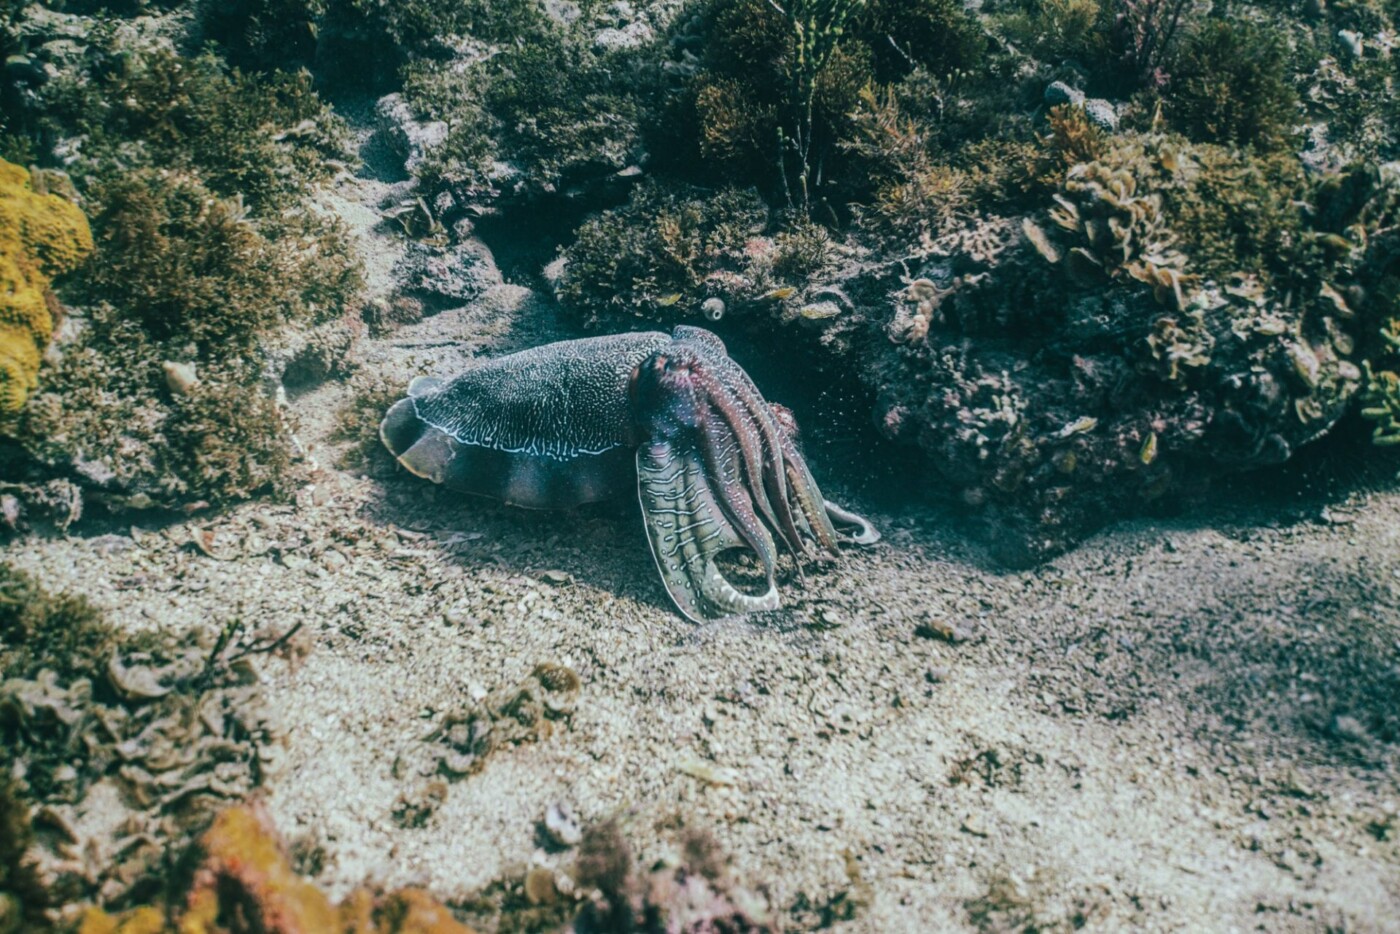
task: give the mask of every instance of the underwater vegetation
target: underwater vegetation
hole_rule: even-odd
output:
[[[670,324],[730,313],[757,339],[799,325],[807,349],[859,377],[878,399],[874,420],[886,435],[921,448],[1006,560],[1021,564],[1061,550],[1117,513],[1170,509],[1226,473],[1281,462],[1361,408],[1383,438],[1393,431],[1395,347],[1382,336],[1395,314],[1393,234],[1380,159],[1397,153],[1394,131],[1377,129],[1394,102],[1394,65],[1383,49],[1396,30],[1390,13],[1368,24],[1381,46],[1369,62],[1336,46],[1329,26],[1269,16],[1202,17],[1185,3],[1034,3],[968,21],[978,40],[951,62],[871,60],[828,112],[813,91],[811,140],[825,140],[814,189],[845,206],[791,197],[795,166],[775,158],[798,38],[775,8],[740,23],[723,19],[737,5],[718,5],[674,34],[700,35],[691,64],[698,160],[635,188],[629,203],[588,219],[563,251],[555,286],[563,303],[593,325],[638,315]],[[772,246],[817,221],[822,260],[774,274]],[[846,23],[830,57],[862,56],[862,13]],[[688,188],[708,173],[754,186],[741,215],[732,188]],[[1341,97],[1369,116],[1332,128]],[[840,298],[812,314],[815,292]],[[1360,176],[1378,179],[1363,196]]]
[[[0,463],[6,464],[6,525],[14,530],[49,521],[63,527],[78,517],[84,500],[115,507],[214,505],[289,488],[297,456],[292,424],[277,396],[281,385],[318,380],[343,369],[360,326],[357,304],[362,277],[339,222],[313,205],[317,184],[329,177],[343,153],[344,129],[313,90],[308,73],[241,74],[210,53],[182,57],[161,40],[160,31],[75,30],[78,19],[31,22],[30,28],[57,30],[67,51],[77,42],[85,54],[53,53],[49,79],[28,92],[14,128],[62,153],[67,177],[81,196],[91,225],[92,255],[64,288],[71,312],[23,404],[0,416]]]
[[[715,840],[703,832],[689,831],[681,838],[681,858],[644,869],[638,865],[616,822],[606,821],[586,829],[579,845],[574,874],[581,889],[593,893],[568,930],[577,934],[601,934],[605,932],[678,931],[693,934],[709,931],[747,932],[754,934],[777,929],[764,895],[737,884]]]
[[[151,904],[117,911],[90,908],[76,921],[76,934],[249,934],[253,932],[375,934],[468,934],[473,929],[455,919],[450,910],[422,889],[407,888],[385,893],[367,887],[356,889],[337,904],[294,871],[283,843],[264,808],[255,802],[225,808],[175,862],[165,897]],[[536,866],[522,882],[499,885],[464,901],[464,914],[497,915],[500,930],[568,930],[580,933],[670,931],[694,934],[713,931],[756,932],[776,930],[764,895],[738,884],[713,838],[699,831],[683,833],[676,858],[641,867],[615,821],[606,821],[584,829],[570,868],[554,871]]]
[[[0,159],[0,410],[17,411],[36,384],[41,356],[53,335],[54,319],[51,279],[75,268],[92,249],[92,239],[86,218],[77,206],[44,188],[43,175],[36,191],[29,171]]]
[[[159,840],[180,844],[207,826],[215,811],[260,785],[277,760],[277,728],[264,705],[253,661],[270,643],[245,637],[235,622],[220,633],[122,635],[80,596],[50,593],[24,574],[0,564],[0,737],[7,754],[3,808],[43,823],[43,844],[28,838],[12,845],[23,855],[10,862],[12,882],[2,888],[39,911],[84,898],[108,903],[158,887],[165,851]],[[92,801],[121,802],[121,826],[107,831],[80,830],[80,816]],[[51,903],[37,904],[39,890],[52,893]]]

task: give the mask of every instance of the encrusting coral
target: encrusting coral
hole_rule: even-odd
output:
[[[140,907],[114,915],[94,907],[83,916],[77,934],[337,934],[471,934],[471,929],[456,921],[445,907],[420,890],[406,888],[381,897],[361,888],[338,905],[292,869],[285,847],[264,810],[255,803],[225,809],[183,858],[185,886],[166,905]]]
[[[43,351],[50,341],[54,326],[51,279],[75,268],[92,250],[93,242],[86,218],[75,204],[35,186],[28,170],[0,159],[0,410],[18,411],[35,385]]]

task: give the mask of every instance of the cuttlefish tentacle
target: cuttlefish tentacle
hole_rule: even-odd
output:
[[[678,606],[711,601],[711,613],[733,612],[737,591],[719,572],[715,560],[723,551],[747,547],[762,564],[768,593],[775,593],[775,542],[780,542],[799,562],[820,553],[836,554],[837,536],[829,510],[798,449],[789,413],[769,406],[747,375],[711,342],[689,339],[675,341],[641,363],[630,391],[640,437],[666,441],[639,449],[638,474],[644,512],[683,477],[688,507],[718,514],[686,517],[689,521],[672,522],[666,514],[648,515],[647,526],[662,577]],[[672,555],[689,556],[670,568]]]
[[[762,525],[744,534],[730,519],[730,510],[721,505],[699,452],[696,448],[678,449],[666,440],[642,445],[637,452],[638,490],[651,550],[666,589],[680,612],[696,622],[730,615],[776,609],[779,603],[772,565],[773,541]],[[742,593],[723,576],[715,561],[721,553],[749,546],[764,559],[766,591],[758,596]]]

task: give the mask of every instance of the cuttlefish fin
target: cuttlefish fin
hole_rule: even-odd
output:
[[[695,623],[722,617],[776,609],[779,605],[774,573],[775,551],[771,534],[758,522],[745,522],[724,505],[726,494],[732,502],[736,490],[718,491],[702,452],[663,441],[642,444],[636,455],[639,497],[649,542],[664,585],[679,611]],[[747,549],[757,554],[765,569],[767,590],[760,595],[744,594],[724,577],[715,561],[720,554],[731,549]]]
[[[413,378],[408,385],[407,392],[408,396],[415,398],[420,397],[440,388],[443,384],[443,380],[439,378],[419,375]]]

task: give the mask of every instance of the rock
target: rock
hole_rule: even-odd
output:
[[[601,52],[609,52],[637,48],[649,41],[655,36],[651,26],[641,22],[634,22],[622,28],[611,28],[600,30],[594,37],[594,47]]]
[[[168,388],[175,394],[180,395],[188,394],[199,382],[195,363],[164,361],[162,367]]]
[[[572,847],[578,844],[582,837],[581,828],[569,809],[561,803],[555,803],[548,807],[544,820],[544,826],[551,840],[558,845],[565,847]]]
[[[532,905],[543,905],[552,904],[559,894],[555,879],[555,873],[550,869],[543,867],[534,867],[527,873],[523,887],[528,902]]]
[[[471,612],[470,606],[465,603],[457,603],[445,610],[443,616],[444,623],[450,626],[459,627],[470,625],[476,622],[476,618]]]
[[[960,830],[970,835],[981,838],[989,837],[990,831],[984,819],[979,814],[971,813],[963,819]]]
[[[1085,102],[1085,94],[1062,81],[1055,81],[1045,88],[1044,100],[1047,105],[1052,106],[1066,104],[1077,105]]]
[[[403,161],[405,170],[414,173],[432,151],[446,140],[449,128],[447,123],[440,121],[426,121],[417,119],[402,94],[394,93],[385,96],[376,103],[375,112],[378,129],[393,150]]]
[[[499,280],[499,274],[492,264],[470,243],[442,246],[416,242],[411,244],[394,269],[394,276],[404,291],[425,297],[435,297],[455,303],[464,304],[476,299]]]
[[[571,25],[581,17],[581,8],[572,0],[544,0],[543,9],[547,17],[559,24],[565,26]]]
[[[1086,116],[1096,125],[1109,132],[1117,131],[1119,124],[1118,114],[1112,103],[1103,99],[1087,99],[1083,104]]]
[[[1353,742],[1363,743],[1370,741],[1370,735],[1362,723],[1354,717],[1347,715],[1338,715],[1332,720],[1330,731],[1336,738]]]
[[[295,389],[316,385],[333,376],[344,376],[353,370],[352,354],[356,343],[366,328],[363,317],[352,312],[317,325],[292,324],[267,339],[263,349],[266,359],[264,370],[269,388],[274,394],[278,385]]]

